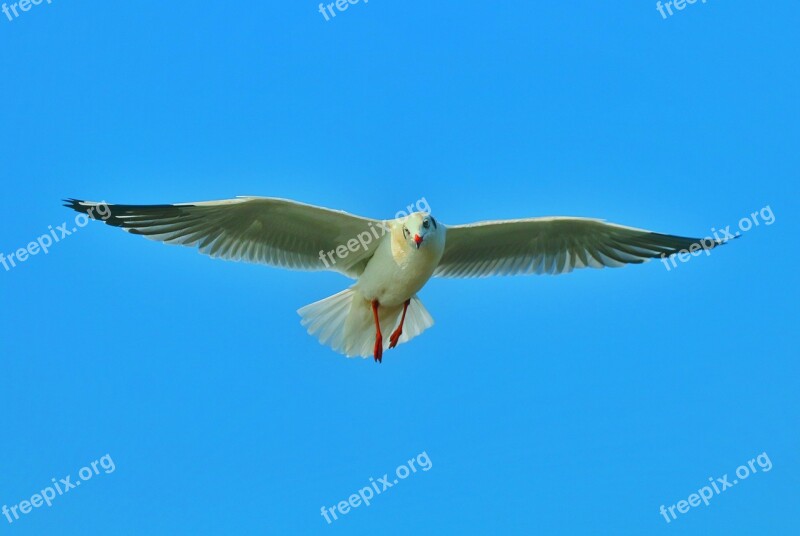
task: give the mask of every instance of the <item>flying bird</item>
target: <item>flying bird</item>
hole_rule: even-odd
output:
[[[390,220],[377,220],[279,198],[239,197],[230,200],[160,205],[120,205],[65,199],[65,206],[128,232],[169,244],[197,247],[201,253],[217,258],[254,262],[290,269],[335,271],[356,280],[352,286],[334,295],[298,309],[302,325],[323,344],[348,357],[372,357],[380,363],[384,351],[415,338],[433,325],[433,319],[417,295],[432,276],[458,278],[526,274],[564,274],[578,268],[620,267],[674,254],[683,250],[710,249],[724,242],[720,240],[681,237],[608,223],[603,220],[573,217],[551,217],[481,222],[464,225],[447,226],[425,211]],[[382,335],[387,329],[394,329],[387,339]]]

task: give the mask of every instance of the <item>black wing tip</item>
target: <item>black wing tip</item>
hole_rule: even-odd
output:
[[[667,251],[663,251],[659,254],[653,255],[652,258],[659,257],[668,257],[685,252],[690,252],[695,248],[698,250],[709,251],[717,247],[725,245],[733,240],[742,236],[741,234],[737,234],[730,237],[722,238],[716,238],[709,236],[702,238],[697,238],[671,235],[667,235],[651,231],[650,235],[656,237],[684,241],[680,246],[674,245],[670,247]]]
[[[93,220],[101,220],[107,223],[114,224],[111,220],[113,216],[109,213],[105,214],[98,207],[104,207],[108,208],[112,205],[108,205],[104,202],[94,202],[73,198],[66,198],[62,199],[64,207],[69,208],[78,212],[86,215]]]
[[[738,234],[731,237],[718,239],[713,239],[713,245],[707,249],[712,249],[721,246],[725,245],[734,240],[742,237],[744,235]],[[708,238],[698,239],[697,243],[703,244],[707,241],[711,239],[711,237],[706,237]]]
[[[170,211],[166,213],[158,213],[157,217],[177,217],[182,215],[181,210],[186,207],[195,207],[197,204],[185,204],[177,205],[169,204],[147,205],[127,205],[109,204],[104,201],[96,202],[83,200],[75,198],[62,198],[63,206],[86,215],[91,219],[103,222],[111,226],[122,227],[135,234],[145,234],[134,232],[135,225],[125,218],[133,216],[146,216],[152,211]]]
[[[724,238],[716,238],[709,236],[698,238],[671,235],[655,232],[650,232],[650,236],[656,236],[660,238],[668,238],[686,241],[686,243],[690,245],[699,244],[705,249],[712,249],[718,246],[725,245],[725,244],[743,236],[744,235],[738,234]]]
[[[723,245],[729,242],[737,239],[743,237],[743,235],[739,233],[737,233],[737,234],[732,237],[734,238],[719,239],[718,241],[719,245]]]
[[[73,198],[66,198],[62,200],[63,202],[63,206],[71,209],[83,214],[93,217],[92,211],[95,204],[84,200]]]

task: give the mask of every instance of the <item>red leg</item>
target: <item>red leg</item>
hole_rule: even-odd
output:
[[[404,320],[405,320],[407,310],[410,303],[410,299],[405,301],[401,319],[398,328],[394,331],[390,337],[390,349],[395,348],[403,331]]]
[[[377,300],[372,300],[372,308],[376,329],[376,338],[374,348],[374,358],[376,362],[382,362],[382,354],[383,348],[382,335],[381,331],[378,311],[379,303]]]

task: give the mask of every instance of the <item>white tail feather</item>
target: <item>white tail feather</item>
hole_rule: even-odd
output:
[[[375,340],[375,326],[370,302],[354,289],[347,289],[332,296],[300,308],[297,313],[302,317],[301,324],[307,328],[308,333],[318,338],[320,342],[349,357],[372,357]],[[409,341],[433,325],[433,319],[417,297],[413,296],[407,311],[403,332],[397,344],[402,344]],[[392,307],[379,307],[379,313],[384,350],[388,350],[391,334],[398,326],[402,313],[403,305]]]

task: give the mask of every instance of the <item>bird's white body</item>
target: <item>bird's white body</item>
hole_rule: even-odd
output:
[[[166,243],[197,246],[202,254],[232,260],[244,260],[292,269],[333,270],[357,280],[350,288],[298,310],[303,326],[322,343],[347,356],[374,356],[379,362],[383,350],[407,342],[433,325],[433,320],[416,295],[431,277],[480,277],[522,274],[564,274],[578,268],[618,267],[685,250],[710,249],[722,242],[661,234],[586,218],[558,217],[492,221],[446,227],[429,214],[420,212],[386,222],[283,199],[254,197],[245,197],[227,200],[169,205],[112,205],[69,199],[66,206],[113,226]],[[382,330],[396,327],[390,338],[382,338]],[[389,231],[379,235],[381,226]]]
[[[377,300],[381,306],[399,306],[416,294],[432,276],[440,261],[444,251],[446,237],[444,225],[438,223],[439,229],[435,235],[427,235],[423,240],[426,247],[416,248],[410,245],[403,235],[403,224],[409,220],[421,220],[426,216],[423,212],[410,215],[407,221],[405,218],[389,222],[390,232],[383,236],[373,256],[353,287],[368,301]]]
[[[404,326],[396,344],[407,342],[433,325],[433,320],[416,295],[433,275],[441,260],[445,248],[446,228],[425,213],[419,212],[385,223],[389,231],[382,236],[374,247],[374,252],[354,284],[350,289],[300,309],[303,325],[323,343],[348,356],[369,356],[392,347],[391,339],[385,338],[376,343],[376,323],[372,304],[377,305],[378,325],[388,329],[398,325]],[[407,317],[404,322],[403,314],[405,302],[408,302]]]

